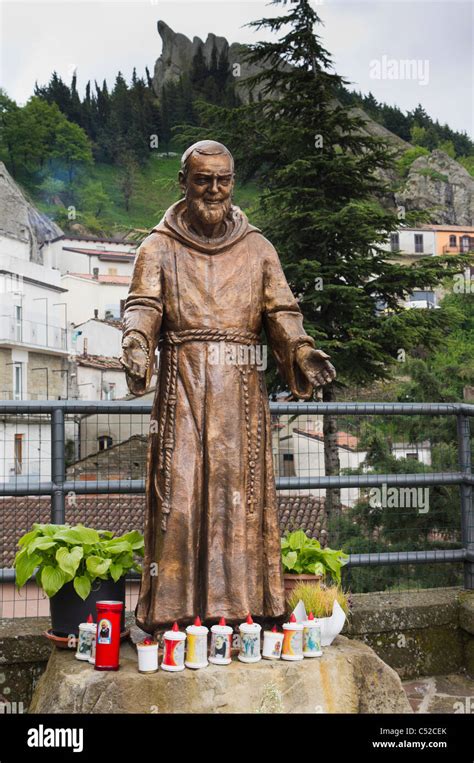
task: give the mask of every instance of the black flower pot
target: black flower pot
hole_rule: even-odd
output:
[[[125,577],[116,582],[111,579],[105,580],[96,580],[92,585],[92,589],[88,597],[84,600],[76,594],[72,581],[65,584],[50,600],[50,607],[52,630],[54,635],[64,637],[71,635],[78,636],[79,624],[87,621],[87,617],[91,613],[95,623],[96,619],[96,602],[103,600],[122,601],[124,605],[122,613],[121,626],[121,631],[124,631],[125,615]]]

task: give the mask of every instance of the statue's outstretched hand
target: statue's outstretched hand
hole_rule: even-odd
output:
[[[314,349],[309,345],[302,345],[297,349],[296,356],[296,360],[301,371],[314,386],[323,386],[332,382],[336,377],[336,371],[333,365],[329,361],[329,356],[321,350]]]
[[[149,358],[148,349],[143,338],[134,334],[130,334],[124,338],[122,345],[122,354],[120,361],[128,374],[134,378],[143,379],[146,375],[149,362]]]

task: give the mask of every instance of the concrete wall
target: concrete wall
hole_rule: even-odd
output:
[[[95,320],[93,318],[75,327],[82,332],[77,338],[74,344],[75,350],[79,356],[84,352],[84,340],[87,339],[87,354],[94,355],[100,355],[108,357],[120,357],[121,353],[122,329],[110,324],[106,324],[101,320]]]
[[[99,311],[99,318],[103,319],[107,310],[113,310],[114,314],[119,318],[120,308],[120,301],[126,299],[129,287],[127,284],[111,284],[92,279],[86,279],[66,274],[62,279],[62,286],[68,290],[62,301],[66,301],[68,305],[68,319],[76,325],[93,317],[95,308]]]
[[[103,370],[87,366],[77,365],[77,378],[79,399],[86,400],[95,400],[118,399],[123,398],[128,394],[128,390],[125,373],[123,371],[114,369],[107,369]],[[112,392],[111,384],[115,385],[114,392]]]

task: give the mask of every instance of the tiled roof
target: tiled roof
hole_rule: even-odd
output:
[[[119,535],[136,528],[143,533],[145,499],[144,495],[111,494],[107,495],[77,495],[71,498],[66,495],[66,521],[71,524],[82,523],[89,527],[112,530]],[[17,540],[29,530],[34,522],[49,523],[51,513],[51,500],[49,496],[39,497],[16,497],[0,498],[0,567],[11,567],[17,548]],[[327,543],[326,522],[323,500],[312,496],[290,497],[279,494],[279,503],[280,529],[282,536],[287,530],[303,529],[312,537],[318,538],[323,546]]]
[[[123,327],[123,319],[118,319],[110,318],[104,319],[93,317],[74,325],[75,330],[81,326],[82,326],[91,321],[93,321],[106,324],[115,328],[122,329]]]
[[[131,277],[127,275],[117,275],[99,274],[97,277],[92,274],[78,273],[72,272],[68,272],[63,275],[63,277],[71,276],[99,282],[100,283],[107,283],[121,285],[129,285]]]
[[[308,536],[319,540],[323,547],[327,545],[327,518],[325,508],[325,502],[324,498],[313,496],[301,496],[291,497],[279,494],[278,498],[279,502],[279,508],[280,530],[282,535],[288,532],[300,529],[304,530]]]
[[[135,256],[134,252],[123,251],[119,251],[88,249],[69,247],[63,247],[63,251],[71,252],[93,256],[97,256],[100,258],[108,259],[110,257],[116,258],[118,259],[133,260]]]
[[[450,225],[435,224],[428,226],[437,231],[446,231],[459,232],[474,233],[474,227],[468,225],[464,226],[460,225]]]
[[[115,370],[124,370],[118,358],[95,355],[79,355],[75,357],[75,359],[78,365],[93,368]]]
[[[132,246],[136,246],[136,242],[132,240],[127,240],[125,237],[121,236],[113,238],[107,238],[91,235],[82,235],[81,233],[73,231],[68,231],[61,236],[61,240],[69,241],[67,240],[76,241],[85,241],[94,242],[98,244],[100,243],[128,245]]]
[[[338,447],[345,448],[351,450],[358,450],[359,446],[359,439],[356,437],[346,432],[340,431],[336,433],[336,439]],[[322,442],[324,441],[324,437],[322,433],[311,430],[299,428],[294,428],[294,432]]]

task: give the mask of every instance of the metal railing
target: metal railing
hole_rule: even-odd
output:
[[[376,416],[456,416],[457,422],[458,470],[447,472],[388,474],[371,473],[323,476],[277,477],[275,486],[280,490],[303,489],[338,489],[384,486],[411,487],[443,485],[459,486],[461,517],[461,548],[350,554],[348,565],[355,567],[366,566],[444,563],[462,562],[464,567],[464,584],[466,589],[474,589],[474,517],[472,491],[474,478],[472,473],[470,419],[474,414],[474,405],[458,403],[270,403],[271,414],[293,416],[303,415]],[[51,496],[51,523],[65,524],[67,494],[73,492],[78,495],[97,494],[122,494],[145,493],[145,481],[141,479],[95,480],[66,479],[65,446],[65,415],[86,416],[96,414],[129,414],[150,415],[152,404],[135,401],[54,401],[0,401],[0,416],[48,414],[51,422],[51,480],[42,481],[28,480],[27,484],[0,483],[0,496]],[[10,569],[2,569],[0,573],[2,581],[13,582],[15,573]]]

